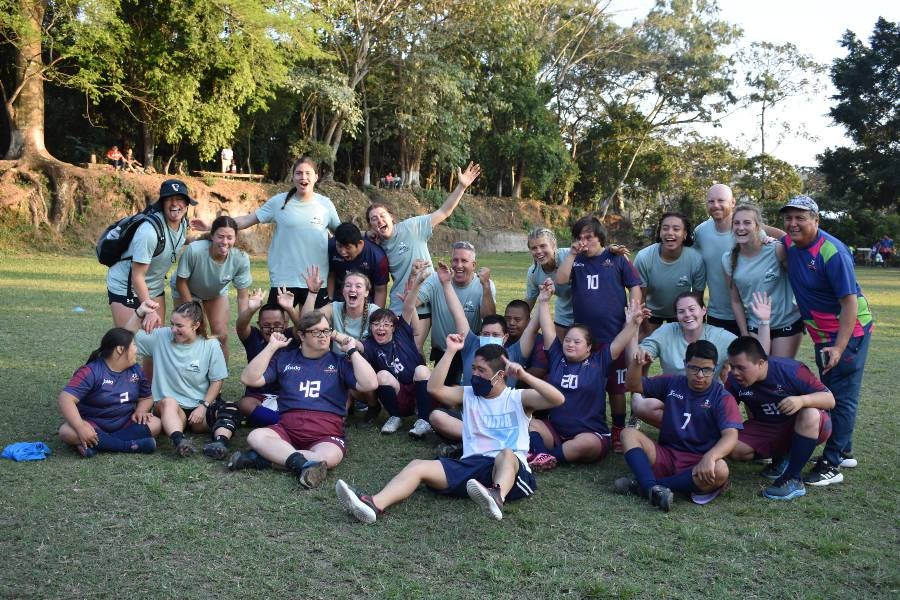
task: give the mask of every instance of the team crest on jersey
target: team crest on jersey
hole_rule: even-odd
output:
[[[409,245],[404,242],[401,242],[397,247],[396,251],[398,255],[402,255],[408,252],[409,252],[410,248]]]
[[[808,264],[807,263],[807,268],[812,271],[816,271],[817,270],[816,266],[816,262],[815,258],[811,258]]]
[[[129,378],[129,382],[132,383],[137,383],[140,379],[138,374],[136,373],[132,373]]]
[[[337,372],[337,370],[333,364],[329,364],[327,368],[323,371],[328,374],[333,374]]]
[[[613,267],[613,264],[611,259],[608,258],[603,261],[602,266],[606,268],[610,268]]]
[[[787,395],[781,384],[777,384],[774,391],[774,394],[778,396],[785,396]]]
[[[706,409],[710,408],[711,404],[710,405],[710,400],[709,398],[705,398],[701,406],[702,408]]]
[[[676,284],[677,287],[688,287],[690,284],[689,280],[687,275],[682,275],[678,280]]]

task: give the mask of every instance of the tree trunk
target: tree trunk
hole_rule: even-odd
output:
[[[765,157],[766,150],[765,145],[765,109],[766,111],[765,99],[763,99],[761,111],[761,145],[760,168],[760,195],[759,199],[760,203],[765,201],[766,174]]]
[[[422,157],[422,151],[421,146],[412,147],[405,138],[401,137],[400,162],[402,173],[402,184],[406,187],[417,188],[421,188],[421,177],[420,173]]]
[[[365,86],[362,87],[363,94],[362,94],[364,114],[364,128],[363,151],[362,178],[361,185],[364,187],[371,186],[371,170],[370,159],[371,143],[370,116],[367,102],[367,98]]]
[[[645,132],[640,141],[631,158],[627,167],[621,176],[616,185],[608,197],[604,199],[600,207],[600,220],[605,219],[611,202],[619,195],[621,189],[631,170],[647,138],[648,133]]]
[[[5,104],[10,120],[10,142],[5,158],[10,160],[34,157],[52,159],[45,146],[44,133],[44,115],[45,115],[41,34],[45,8],[44,2],[38,0],[18,0],[20,14],[26,18],[21,33],[22,42],[16,53],[16,89]]]
[[[141,125],[142,134],[141,139],[143,159],[143,163],[145,167],[151,167],[155,169],[154,163],[155,157],[155,138],[148,115],[145,114],[141,117],[145,120]]]
[[[525,160],[520,158],[517,162],[517,166],[514,172],[514,180],[511,197],[515,199],[521,199],[523,190],[523,182],[525,174]]]
[[[503,191],[503,179],[502,175],[497,178],[496,192],[496,196],[498,197],[502,197]]]

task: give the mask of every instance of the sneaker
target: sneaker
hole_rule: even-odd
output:
[[[788,466],[789,460],[790,459],[786,456],[778,458],[779,457],[773,458],[770,464],[766,468],[759,472],[760,476],[770,480],[775,481],[782,477]]]
[[[136,453],[151,454],[156,450],[157,444],[155,438],[150,437],[132,440],[129,452]]]
[[[640,430],[640,421],[635,415],[631,415],[626,423],[626,428],[630,428]]]
[[[462,454],[462,443],[457,444],[444,442],[440,442],[436,448],[436,458],[459,458]]]
[[[203,453],[207,456],[215,460],[223,460],[228,454],[228,449],[226,445],[220,441],[214,441],[203,445]]]
[[[533,455],[533,457],[528,461],[528,465],[535,471],[548,471],[554,469],[557,465],[558,461],[553,455],[544,452],[540,452]]]
[[[503,502],[500,493],[499,486],[495,485],[490,488],[487,488],[475,479],[469,479],[466,485],[466,489],[469,496],[474,501],[490,516],[497,520],[501,520],[503,516],[502,512]]]
[[[642,496],[644,495],[636,479],[632,477],[626,476],[615,479],[613,486],[614,491],[620,494],[627,495],[633,495]]]
[[[76,448],[80,455],[85,458],[92,458],[98,454],[98,450],[94,447],[88,447],[83,444],[79,444]]]
[[[370,496],[358,494],[342,480],[338,480],[336,484],[335,489],[338,498],[346,511],[359,521],[368,524],[374,523],[377,519],[377,516],[383,512],[376,507]]]
[[[805,495],[806,491],[803,482],[796,478],[788,479],[780,478],[771,485],[767,487],[762,491],[762,495],[766,498],[776,500],[791,500]]]
[[[419,418],[415,422],[413,426],[409,431],[409,435],[415,438],[420,439],[424,437],[427,434],[433,431],[433,428],[427,420]]]
[[[620,454],[624,452],[624,448],[621,441],[621,434],[624,427],[613,426],[611,430],[612,438],[612,447],[615,453]]]
[[[838,466],[831,464],[824,456],[819,458],[814,466],[810,471],[802,480],[806,484],[816,486],[823,486],[843,482],[843,475],[840,471]]]
[[[369,409],[368,405],[365,401],[361,400],[356,400],[353,405],[353,412],[360,414],[366,413]]]
[[[841,461],[839,465],[842,468],[854,468],[858,466],[858,462],[851,453],[847,452],[841,452],[840,457],[841,457]]]
[[[704,505],[709,503],[719,496],[730,487],[730,480],[726,480],[726,482],[721,486],[709,492],[691,492],[691,499],[695,504]]]
[[[237,451],[232,454],[226,464],[226,468],[233,471],[247,469],[247,468],[262,469],[268,468],[272,464],[268,460],[259,455],[255,450],[249,450],[244,452]]]
[[[327,463],[323,461],[317,461],[307,460],[304,464],[298,477],[300,485],[306,489],[313,489],[319,487],[326,477],[327,473]]]
[[[661,485],[654,485],[649,492],[650,505],[657,507],[666,512],[670,512],[674,499],[674,493],[668,488]]]
[[[397,416],[390,416],[385,422],[380,430],[382,434],[391,434],[396,433],[399,429],[402,423],[402,418]]]
[[[180,442],[175,448],[175,451],[178,456],[182,458],[186,458],[191,456],[196,453],[196,449],[193,444],[191,439],[184,437]]]

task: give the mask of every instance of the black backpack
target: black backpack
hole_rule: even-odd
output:
[[[95,250],[98,261],[105,266],[112,266],[118,262],[129,257],[123,255],[127,250],[139,226],[145,222],[151,223],[157,235],[157,243],[153,256],[158,256],[164,250],[166,241],[163,226],[159,219],[151,216],[158,212],[155,206],[151,206],[139,213],[124,217],[111,225],[105,230],[98,240]]]

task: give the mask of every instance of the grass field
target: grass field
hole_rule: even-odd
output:
[[[786,504],[763,500],[757,465],[733,465],[733,485],[720,500],[702,508],[680,498],[668,515],[610,491],[613,479],[628,471],[620,455],[612,456],[599,465],[566,467],[541,475],[536,497],[508,505],[502,522],[487,520],[472,502],[439,498],[422,490],[371,527],[358,524],[345,515],[334,497],[333,482],[339,477],[364,490],[374,491],[411,458],[431,458],[435,440],[416,442],[403,433],[387,436],[348,425],[350,453],[321,489],[301,492],[293,477],[279,471],[228,473],[221,464],[202,456],[176,461],[166,438],[152,457],[104,454],[86,461],[61,444],[54,434],[61,420],[55,404],[58,392],[110,325],[102,267],[91,258],[44,255],[0,255],[0,444],[41,439],[54,449],[48,461],[27,463],[0,462],[0,598],[156,597],[165,598],[327,598],[360,597],[415,598],[646,598],[896,598],[900,592],[898,549],[898,422],[894,414],[900,353],[900,278],[897,271],[863,269],[858,274],[878,320],[867,365],[854,449],[860,467],[845,470],[845,483],[810,491],[806,497]],[[480,256],[493,269],[500,307],[521,293],[527,254]],[[234,338],[226,398],[236,398],[241,389],[237,378],[246,361]],[[254,280],[266,282],[264,262],[255,260]],[[811,347],[806,339],[799,358],[811,363]],[[235,445],[244,448],[246,430],[239,431]]]

